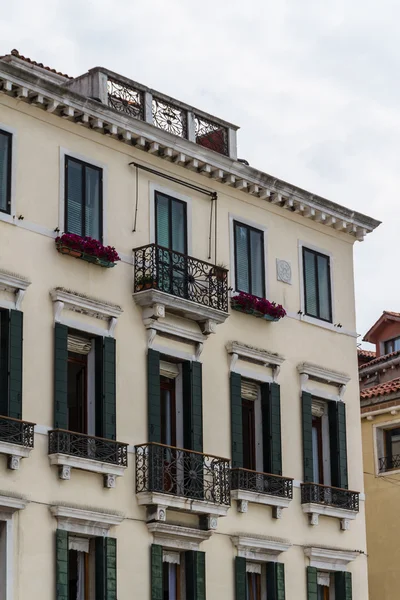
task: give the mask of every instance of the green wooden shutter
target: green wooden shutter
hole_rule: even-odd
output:
[[[231,410],[231,433],[232,455],[232,467],[240,468],[243,467],[243,436],[242,413],[241,382],[241,376],[236,373],[230,373],[230,388]]]
[[[268,600],[285,600],[285,575],[284,564],[275,562],[268,562],[266,565],[267,589],[267,594]]]
[[[268,384],[264,383],[261,387],[262,413],[263,445],[263,468],[264,472],[278,475],[282,475],[281,433],[280,387],[277,383]]]
[[[103,438],[116,440],[116,348],[115,339],[108,337],[98,337],[95,341],[95,367],[96,375],[95,379],[96,399],[96,435]]]
[[[186,596],[192,600],[206,600],[205,560],[205,553],[200,551],[185,551],[185,565],[186,587]]]
[[[246,559],[242,557],[235,557],[235,600],[247,600],[246,579]]]
[[[116,553],[116,538],[97,537],[95,540],[95,574],[96,600],[117,600],[117,571],[116,564],[117,560]]]
[[[9,337],[9,310],[0,310],[0,414],[4,416],[8,415],[9,406],[8,401],[8,359]]]
[[[56,600],[69,600],[69,593],[68,562],[68,532],[66,531],[57,529],[56,532]]]
[[[192,362],[184,362],[182,366],[183,382],[183,395],[184,399],[183,406],[184,428],[184,448],[199,452],[203,452],[202,397],[202,364],[193,360]]]
[[[303,436],[303,453],[304,475],[304,482],[313,482],[313,457],[312,434],[312,395],[307,392],[302,392],[302,414]]]
[[[151,547],[151,600],[163,600],[163,551],[162,546],[154,544]]]
[[[352,600],[352,576],[350,572],[335,572],[335,596],[336,600]]]
[[[316,567],[307,567],[307,600],[318,600],[317,571]],[[336,599],[340,600],[340,597]]]
[[[332,486],[347,489],[348,487],[347,449],[346,432],[346,408],[344,402],[329,402],[328,408],[330,435],[331,471]]]
[[[10,196],[11,188],[11,183],[10,179],[11,173],[12,147],[12,136],[10,133],[1,131],[0,134],[0,210],[3,212],[10,213],[10,206],[11,200]]]
[[[23,338],[23,312],[15,310],[10,310],[9,333],[9,416],[18,419],[22,419],[22,384]]]
[[[55,324],[54,369],[54,428],[68,429],[68,412],[67,389],[68,352],[68,326],[57,323]]]
[[[148,385],[148,441],[161,443],[161,416],[160,383],[160,353],[149,348],[147,359]]]

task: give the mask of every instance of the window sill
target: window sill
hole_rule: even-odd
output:
[[[49,455],[50,464],[55,465],[59,467],[59,477],[63,480],[69,480],[71,476],[71,469],[77,469],[100,474],[104,476],[104,487],[109,488],[114,488],[116,484],[116,477],[123,476],[126,467],[103,462],[86,458],[76,456],[72,456],[59,453]]]
[[[273,510],[273,517],[277,519],[282,518],[282,510],[288,507],[291,501],[289,498],[284,498],[268,494],[255,492],[246,490],[231,490],[231,499],[237,501],[238,512],[244,513],[248,512],[248,503],[250,503],[272,506]]]
[[[319,516],[326,516],[340,519],[340,526],[342,530],[346,530],[350,529],[350,521],[355,520],[358,513],[359,512],[331,506],[327,506],[315,503],[302,504],[303,513],[310,515],[310,525],[315,526],[319,525]]]
[[[400,474],[400,469],[395,469],[389,470],[388,468],[388,470],[380,472],[377,473],[377,477],[381,477],[397,475]]]
[[[15,224],[15,222],[14,218],[11,214],[0,212],[0,221],[2,221],[6,222],[10,224]]]
[[[21,458],[28,458],[32,449],[32,448],[25,447],[18,444],[15,444],[3,441],[0,440],[0,454],[6,455],[8,457],[8,461],[7,465],[9,469],[14,470],[18,470],[19,468]]]
[[[198,500],[156,492],[140,492],[136,494],[138,503],[141,506],[153,507],[148,512],[148,521],[166,521],[166,517],[167,509],[182,511],[207,517],[207,529],[217,529],[218,517],[227,515],[230,506],[222,505],[215,505],[214,503],[202,500]]]

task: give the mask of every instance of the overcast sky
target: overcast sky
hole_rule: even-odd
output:
[[[400,228],[399,194],[400,174],[400,48],[399,39],[400,3],[393,0],[335,0],[333,7],[321,0],[218,0],[112,0],[20,0],[14,2],[0,0],[1,55],[16,47],[24,55],[74,76],[101,65],[219,116],[240,126],[238,142],[239,155],[266,172],[383,221],[382,225],[362,243],[355,243],[355,259],[358,332],[364,334],[384,309],[400,311],[400,279],[397,275],[397,251]]]

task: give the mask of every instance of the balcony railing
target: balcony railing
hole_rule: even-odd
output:
[[[34,423],[32,423],[4,416],[0,416],[0,441],[28,448],[34,448]]]
[[[155,244],[151,244],[134,250],[134,262],[135,268],[134,293],[149,289],[155,289],[180,298],[188,300],[204,306],[228,313],[228,271],[221,267],[217,267],[211,264],[192,257]]]
[[[153,443],[140,445],[135,447],[136,453],[136,493],[147,492],[157,492],[174,496],[206,501],[220,505],[230,505],[230,469],[229,460],[184,449]]]
[[[259,472],[241,468],[235,468],[231,470],[231,490],[242,490],[284,498],[289,500],[293,498],[293,479],[287,478],[276,475]]]
[[[136,119],[147,121],[156,127],[172,134],[191,141],[224,155],[229,156],[229,136],[227,127],[205,116],[192,111],[187,107],[161,94],[154,94],[121,80],[108,76],[107,83],[107,94],[109,106]],[[188,122],[193,123],[190,127]]]
[[[396,455],[395,455],[379,458],[379,472],[382,473],[387,471],[400,469],[400,455],[398,454]]]
[[[313,483],[303,483],[301,486],[301,500],[302,504],[306,504],[311,503],[329,506],[357,512],[359,511],[359,492]]]
[[[49,454],[62,454],[82,458],[89,459],[104,463],[126,467],[127,465],[127,444],[111,440],[70,431],[58,429],[49,432]]]

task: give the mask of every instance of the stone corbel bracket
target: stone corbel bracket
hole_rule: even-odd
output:
[[[228,343],[226,346],[227,351],[230,356],[230,370],[231,372],[235,371],[236,364],[239,359],[255,364],[263,366],[272,370],[272,376],[273,382],[277,382],[281,366],[285,359],[285,358],[275,353],[273,353],[263,349],[259,349],[239,342],[234,341]]]
[[[342,401],[343,399],[347,384],[351,379],[347,374],[327,369],[323,367],[309,363],[304,362],[296,366],[300,376],[301,391],[308,392],[330,400]],[[330,385],[336,387],[338,394],[329,394],[321,390],[316,390],[310,387],[310,381],[314,381]]]
[[[120,306],[88,297],[84,295],[69,291],[62,288],[56,288],[49,293],[53,301],[54,317],[54,322],[72,326],[78,326],[71,319],[63,314],[66,310],[86,315],[107,322],[107,327],[104,327],[103,333],[112,338],[116,326],[118,317],[122,314],[123,310]]]
[[[0,299],[0,306],[17,310],[21,310],[21,306],[26,290],[31,282],[22,276],[4,271],[0,271],[0,290],[9,293],[14,294],[14,301],[12,302]]]

